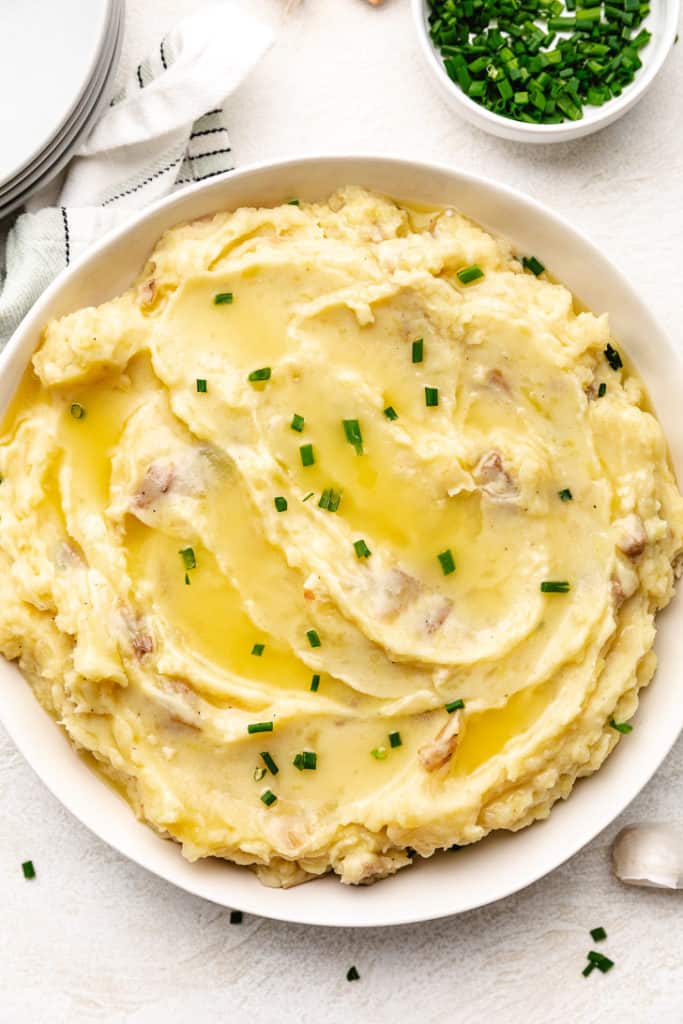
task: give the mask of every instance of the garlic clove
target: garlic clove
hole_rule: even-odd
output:
[[[624,828],[617,836],[612,847],[613,870],[616,877],[627,884],[658,888],[683,889],[683,826],[672,825],[665,823],[644,823]]]

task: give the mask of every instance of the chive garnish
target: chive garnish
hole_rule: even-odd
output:
[[[331,512],[335,512],[338,510],[341,500],[341,493],[336,491],[332,488],[325,488],[322,493],[317,507],[319,507]]]
[[[442,569],[443,574],[446,575],[453,573],[456,567],[451,549],[446,549],[446,550],[438,554],[437,557]]]
[[[280,512],[286,511],[288,507],[288,503],[286,498],[282,496],[276,496],[274,499],[274,504],[277,511]]]
[[[273,775],[278,775],[279,769],[269,752],[265,751],[260,754],[267,768]]]
[[[535,276],[539,276],[545,269],[544,265],[534,256],[523,257],[522,262],[524,268],[532,272]]]
[[[614,965],[614,961],[613,961],[601,953],[596,951],[591,951],[587,954],[589,962],[597,967],[602,973],[607,973]]]
[[[312,497],[313,497],[315,492],[307,492],[309,493],[302,498],[302,502],[306,502],[307,501]]]
[[[358,419],[343,419],[342,424],[347,441],[354,447],[357,455],[363,455],[363,444],[361,431]]]
[[[460,699],[455,700],[445,704],[445,710],[450,714],[465,707],[464,700]]]
[[[383,411],[384,415],[388,420],[393,421],[398,419],[398,415],[396,411],[393,406],[389,405]]]
[[[346,977],[347,981],[351,982],[352,981],[359,980],[360,978],[359,972],[355,966],[351,966],[347,972]]]
[[[353,542],[354,551],[358,559],[370,557],[371,552],[363,538]]]
[[[277,801],[277,797],[270,789],[266,789],[260,796],[261,801],[267,806],[273,805]]]
[[[266,776],[267,772],[265,768],[261,766],[258,766],[254,769],[253,776],[254,781],[262,781],[265,776]]]
[[[207,383],[206,379],[196,378],[196,389],[197,393],[207,393]]]
[[[439,392],[437,388],[427,386],[424,388],[425,394],[425,403],[427,407],[435,407],[439,405]]]
[[[302,751],[295,756],[292,763],[299,771],[308,770],[313,770],[317,769],[317,753],[310,751]]]
[[[227,304],[232,304],[233,300],[233,293],[229,292],[222,293],[217,293],[214,297],[214,304],[218,305]]]
[[[397,748],[402,745],[402,741],[400,733],[401,732],[395,731],[387,735],[390,743],[390,748]]]
[[[186,571],[184,578],[185,585],[191,585],[189,574]]]
[[[559,491],[558,490],[558,495],[561,501],[565,502],[573,500],[573,496],[571,491],[569,488],[565,488]]]
[[[262,643],[257,643],[253,645],[251,652],[252,655],[260,657],[263,653],[265,649],[265,645]]]
[[[292,199],[287,202],[287,205],[299,206],[301,204],[300,203],[299,199],[294,198],[296,199]]]
[[[386,759],[388,753],[386,748],[382,746],[373,749],[371,752],[372,757],[378,760],[382,760]]]
[[[590,961],[582,971],[582,974],[585,978],[589,976],[595,968],[595,964]]]
[[[306,635],[309,642],[311,648],[316,648],[321,646],[321,641],[317,632],[315,629],[312,629],[307,631]]]
[[[633,731],[633,727],[630,723],[626,722],[616,722],[614,718],[610,718],[609,724],[612,728],[619,732],[623,734],[627,734]]]
[[[604,397],[605,393],[606,395],[607,386],[605,382],[601,382],[599,385],[598,392],[598,396],[599,398]]]
[[[622,359],[617,351],[609,342],[604,350],[604,355],[609,365],[614,371],[618,371],[623,365]]]
[[[304,427],[305,422],[304,417],[300,415],[295,413],[293,416],[290,426],[293,431],[302,432]]]
[[[320,678],[321,678],[319,674],[313,674],[310,686],[310,690],[317,693],[319,686],[320,682]]]
[[[605,929],[601,926],[590,930],[591,938],[595,941],[602,941],[607,938],[607,934]]]
[[[263,382],[268,381],[271,377],[271,367],[263,367],[250,372],[248,376],[248,381],[253,383],[258,382]]]
[[[424,354],[424,343],[422,338],[412,341],[411,354],[411,359],[414,364],[423,362]]]
[[[302,466],[307,467],[313,465],[315,461],[313,446],[311,443],[299,447]]]
[[[542,593],[567,593],[570,589],[570,585],[568,581],[543,581],[540,585],[540,589]]]
[[[79,420],[85,418],[86,414],[85,408],[79,402],[73,402],[70,407],[70,413],[73,418]]]
[[[241,924],[243,921],[243,912],[240,910],[232,910],[230,913],[230,919],[229,917],[230,924]]]
[[[36,872],[32,860],[28,860],[21,865],[24,878],[28,880],[35,878]]]
[[[484,273],[480,267],[476,264],[473,264],[456,272],[457,276],[461,283],[465,285],[484,277]]]
[[[195,569],[197,564],[194,549],[190,546],[183,549],[180,549],[179,552],[186,570],[190,570]]]
[[[271,721],[264,722],[250,723],[247,727],[247,732],[250,734],[254,734],[264,732],[272,732],[274,723]]]

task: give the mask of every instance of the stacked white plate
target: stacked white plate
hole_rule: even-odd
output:
[[[80,140],[87,134],[111,99],[123,28],[124,0],[20,0],[0,0],[0,218],[22,206],[31,194],[46,184],[62,170],[73,154]]]

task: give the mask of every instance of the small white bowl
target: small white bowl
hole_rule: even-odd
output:
[[[167,841],[137,820],[129,806],[86,765],[36,699],[16,665],[0,659],[0,720],[37,774],[71,813],[108,844],[142,866],[182,888],[217,903],[272,918],[317,925],[376,926],[428,920],[472,909],[515,892],[559,866],[614,820],[656,771],[683,727],[683,631],[680,625],[682,594],[658,617],[656,649],[659,663],[656,679],[642,695],[633,732],[620,743],[597,773],[578,782],[568,801],[558,801],[549,818],[517,833],[498,833],[455,854],[439,854],[371,887],[347,887],[331,876],[288,890],[265,888],[248,868],[214,859],[188,863],[175,842]],[[40,338],[46,320],[111,298],[130,286],[160,235],[175,224],[242,205],[274,205],[294,196],[306,201],[322,200],[341,185],[356,184],[409,201],[454,206],[496,234],[510,238],[519,253],[535,255],[595,313],[610,312],[612,331],[642,375],[665,431],[679,479],[683,477],[683,437],[679,400],[683,387],[683,353],[669,341],[629,282],[584,236],[536,201],[495,182],[439,165],[374,156],[324,156],[254,165],[181,191],[147,208],[90,249],[47,289],[18,328],[0,358],[0,411],[7,405]]]
[[[644,66],[636,73],[634,81],[623,90],[622,94],[599,107],[585,106],[583,119],[577,122],[568,121],[557,124],[530,124],[510,119],[492,112],[468,97],[457,84],[448,77],[441,55],[430,38],[428,23],[428,0],[411,0],[415,24],[421,50],[442,92],[454,110],[472,124],[492,134],[508,140],[535,143],[565,142],[596,132],[621,117],[645,94],[662,66],[675,40],[679,22],[680,0],[652,0],[651,13],[642,25],[653,34],[650,43],[639,52]]]

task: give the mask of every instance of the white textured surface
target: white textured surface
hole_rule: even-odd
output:
[[[553,875],[503,903],[445,921],[388,930],[321,930],[246,918],[242,926],[230,926],[228,912],[176,890],[123,860],[73,821],[38,782],[5,735],[0,733],[0,888],[4,920],[0,935],[0,1023],[224,1021],[255,1024],[324,1019],[326,1024],[495,1020],[499,1024],[683,1021],[683,895],[625,888],[612,879],[607,858],[610,841],[621,825],[638,819],[683,821],[683,740],[623,819]],[[675,50],[651,92],[629,116],[597,136],[561,146],[532,149],[490,138],[452,117],[424,72],[412,32],[407,0],[388,0],[384,8],[368,8],[362,0],[308,0],[283,19],[284,0],[249,0],[247,6],[278,27],[278,43],[232,101],[232,136],[238,163],[307,152],[377,151],[449,161],[531,192],[586,230],[637,282],[672,335],[680,335],[683,145],[679,114],[683,85],[680,51]],[[196,7],[194,0],[130,0],[125,60],[133,65],[177,16]],[[604,925],[610,938],[598,947],[617,961],[610,975],[580,975],[594,926]],[[22,880],[20,863],[31,856],[39,876],[31,883]],[[348,985],[344,972],[355,962],[362,980]]]

